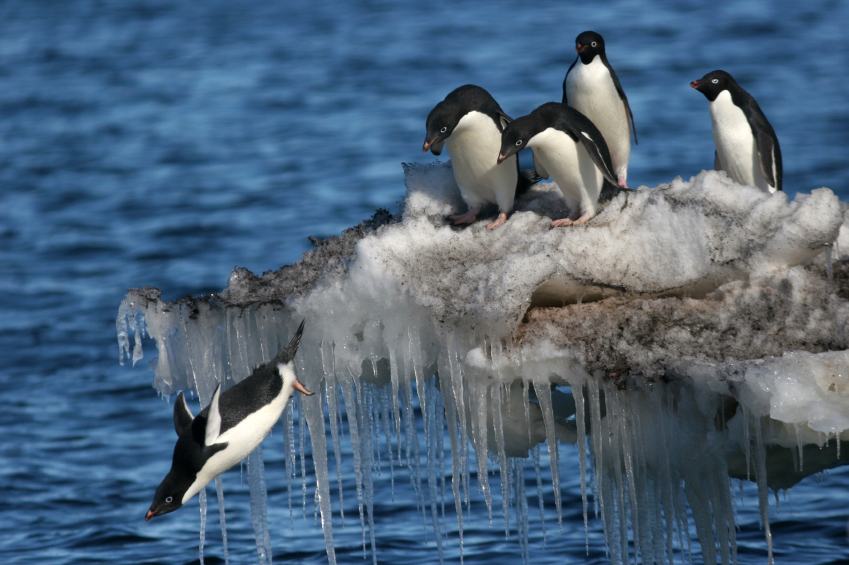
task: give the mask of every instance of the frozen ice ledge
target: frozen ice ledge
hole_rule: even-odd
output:
[[[551,491],[560,514],[558,450],[562,442],[578,446],[585,519],[601,519],[612,563],[674,561],[699,552],[704,563],[736,563],[734,512],[729,477],[756,481],[767,544],[770,548],[767,489],[787,489],[804,477],[846,462],[849,435],[849,224],[844,224],[845,205],[826,187],[788,201],[785,193],[769,194],[735,184],[723,172],[706,171],[689,180],[619,194],[586,226],[548,229],[551,219],[565,216],[555,183],[539,183],[520,199],[508,223],[488,232],[481,221],[462,231],[446,225],[445,216],[463,209],[449,163],[405,165],[407,195],[394,214],[379,210],[373,218],[315,246],[296,264],[258,276],[239,267],[232,272],[226,289],[214,295],[164,302],[158,289],[132,289],[120,307],[117,323],[121,359],[142,357],[142,337],[154,339],[160,356],[153,366],[160,394],[169,395],[180,389],[195,389],[205,405],[217,381],[231,386],[272,356],[304,317],[308,321],[296,362],[304,385],[323,394],[299,399],[283,416],[287,444],[287,478],[295,474],[294,420],[309,428],[329,562],[334,563],[327,426],[338,470],[344,412],[352,447],[365,552],[367,532],[374,557],[372,477],[374,446],[381,426],[394,439],[395,462],[405,461],[441,560],[447,532],[437,507],[453,501],[462,546],[463,504],[470,504],[470,490],[480,491],[491,518],[494,502],[500,498],[505,534],[514,531],[527,561],[529,519],[523,476],[525,459],[533,455],[539,489]],[[265,494],[261,458],[249,465],[257,512],[264,517]],[[271,561],[268,525],[255,520],[260,561]],[[540,465],[551,465],[551,484],[539,485]],[[497,486],[486,472],[474,472],[492,465],[499,471]],[[448,493],[440,481],[446,464],[452,476]],[[443,436],[449,438],[450,457],[441,458]],[[424,438],[418,438],[416,418],[424,419]]]

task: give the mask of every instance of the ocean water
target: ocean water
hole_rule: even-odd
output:
[[[0,3],[0,400],[0,563],[192,563],[198,561],[198,503],[146,524],[143,519],[156,486],[168,470],[173,442],[171,407],[155,395],[147,358],[134,368],[119,366],[114,320],[126,289],[153,284],[169,299],[219,291],[236,265],[260,272],[296,261],[310,246],[306,236],[327,237],[366,218],[378,207],[392,208],[404,193],[401,163],[435,159],[421,153],[426,113],[453,88],[470,82],[487,88],[513,118],[560,96],[563,77],[574,58],[574,36],[588,28],[601,32],[633,110],[640,143],[632,148],[629,184],[650,186],[695,174],[714,163],[707,101],[687,84],[713,69],[726,69],[756,98],[780,137],[788,194],[827,186],[849,201],[849,102],[842,77],[849,68],[849,4],[840,1],[778,2],[472,2],[228,2],[128,1],[122,2],[11,0]],[[770,508],[776,563],[848,563],[849,471],[845,468],[805,479]],[[601,524],[590,519],[586,551],[576,452],[567,445],[562,452],[563,527],[558,527],[550,488],[545,494],[545,534],[538,515],[533,466],[526,467],[531,515],[531,563],[606,563]],[[293,484],[290,520],[281,427],[264,444],[274,562],[326,563],[323,537],[314,517],[311,477],[304,507],[300,479]],[[406,468],[389,469],[385,449],[374,498],[379,563],[438,563],[432,534],[426,534]],[[514,532],[507,541],[498,511],[490,528],[481,497],[473,498],[462,548],[466,563],[518,563],[522,557]],[[234,468],[225,475],[229,551],[232,563],[256,562],[245,474]],[[333,520],[339,563],[365,563],[349,456],[342,467],[345,521]],[[737,504],[739,562],[765,563],[766,548],[758,522],[755,488],[747,483]],[[211,501],[205,562],[224,561],[215,503]],[[456,520],[448,509],[446,562],[460,562]]]

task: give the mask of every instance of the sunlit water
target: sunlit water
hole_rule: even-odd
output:
[[[849,5],[843,2],[565,2],[361,3],[270,2],[249,6],[234,2],[66,2],[0,2],[0,381],[2,388],[0,470],[0,561],[7,563],[187,563],[197,560],[199,509],[194,500],[178,512],[145,524],[143,517],[157,484],[169,467],[173,438],[171,408],[155,395],[146,359],[134,369],[118,366],[114,318],[127,288],[156,285],[170,298],[221,290],[234,265],[260,272],[296,261],[309,246],[307,235],[330,236],[370,215],[378,207],[393,208],[404,192],[401,162],[433,160],[421,152],[426,114],[448,91],[467,82],[485,86],[514,118],[561,96],[562,77],[574,58],[573,37],[587,28],[601,32],[633,110],[640,144],[632,149],[629,184],[654,186],[680,175],[686,178],[713,164],[708,102],[687,83],[718,67],[729,71],[756,97],[781,139],[787,193],[828,186],[849,200],[849,112],[844,75],[849,66]],[[777,563],[836,563],[848,560],[849,473],[839,469],[795,486],[771,518]],[[532,563],[605,563],[601,524],[591,519],[586,553],[576,452],[567,445],[562,450],[563,528],[558,530],[551,490],[545,492],[546,535],[540,526],[533,465],[527,466]],[[374,498],[378,559],[388,563],[434,563],[437,559],[432,533],[426,535],[406,468],[395,468],[393,490],[385,452]],[[313,516],[313,480],[308,476],[305,520],[299,480],[293,485],[294,521],[289,521],[281,427],[264,444],[275,562],[326,562],[323,538]],[[521,560],[514,532],[506,542],[498,511],[490,529],[481,497],[474,497],[465,532],[465,563],[503,563]],[[224,475],[231,562],[256,561],[245,480],[236,468]],[[339,563],[362,563],[362,543],[350,457],[344,461],[345,531],[336,514],[335,540]],[[766,557],[753,487],[746,485],[738,511],[740,563],[762,563]],[[215,503],[211,502],[205,561],[213,564],[223,556]],[[460,562],[455,519],[448,508],[447,562]]]

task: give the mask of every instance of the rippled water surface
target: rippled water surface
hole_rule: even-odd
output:
[[[309,247],[307,235],[330,236],[403,198],[402,162],[433,160],[421,152],[426,113],[453,88],[469,82],[485,86],[514,118],[560,96],[563,76],[574,58],[574,37],[586,28],[601,32],[634,113],[640,144],[631,150],[630,184],[651,186],[713,166],[713,148],[707,102],[687,83],[718,67],[731,72],[759,102],[781,139],[787,193],[828,186],[849,200],[849,108],[844,75],[849,67],[849,3],[836,1],[718,2],[392,2],[121,2],[12,0],[0,3],[0,380],[3,408],[0,412],[0,561],[7,563],[189,563],[197,560],[198,503],[147,524],[142,520],[155,488],[169,467],[173,436],[170,407],[153,393],[147,359],[134,368],[119,367],[114,320],[126,289],[151,284],[172,298],[221,290],[235,265],[260,272],[296,261]],[[848,561],[849,474],[845,468],[807,479],[792,489],[771,517],[777,563],[835,563]],[[539,524],[533,466],[528,466],[532,563],[605,563],[601,524],[591,519],[586,553],[576,453],[567,445],[562,453],[564,521],[559,531],[550,490],[546,492],[546,531]],[[302,511],[300,481],[293,485],[294,519],[290,522],[280,428],[263,445],[269,491],[271,533],[276,562],[326,562],[323,538],[314,518],[309,477],[306,509]],[[375,505],[378,558],[385,563],[436,563],[432,534],[425,535],[406,468],[394,470],[394,489],[384,457]],[[465,563],[507,563],[521,560],[514,533],[506,542],[498,509],[491,529],[481,499],[474,498],[465,536]],[[236,468],[225,474],[231,562],[256,562],[246,485]],[[335,532],[339,563],[362,563],[362,540],[349,457],[345,469],[345,531],[336,517]],[[754,487],[747,485],[738,509],[740,563],[766,562]],[[222,562],[222,544],[212,501],[206,562]],[[460,562],[455,518],[449,508],[447,561]]]

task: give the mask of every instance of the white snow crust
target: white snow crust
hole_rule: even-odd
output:
[[[541,443],[550,455],[553,484],[538,487],[552,490],[560,513],[559,444],[578,445],[585,521],[594,509],[603,526],[611,562],[672,562],[691,551],[690,534],[695,531],[704,563],[736,563],[735,526],[729,476],[756,480],[768,544],[768,488],[788,488],[804,477],[845,461],[849,431],[849,234],[842,205],[828,188],[817,189],[790,202],[784,193],[769,194],[733,183],[723,172],[705,171],[691,179],[619,194],[587,226],[549,229],[550,220],[565,215],[557,185],[541,182],[516,201],[516,211],[502,227],[486,231],[483,220],[461,231],[447,225],[443,217],[464,209],[449,164],[405,165],[407,194],[396,215],[381,214],[308,252],[298,264],[258,276],[237,268],[222,294],[165,303],[156,288],[132,289],[120,308],[117,323],[121,356],[141,360],[143,334],[156,341],[155,388],[164,395],[191,388],[207,403],[217,382],[230,386],[275,355],[304,317],[307,324],[295,362],[301,381],[318,395],[300,398],[283,413],[288,481],[297,473],[293,418],[310,431],[321,518],[330,562],[335,564],[324,406],[327,410],[336,461],[344,411],[353,445],[360,520],[374,559],[373,468],[375,429],[395,439],[395,462],[405,461],[434,533],[440,561],[446,536],[437,507],[453,499],[462,541],[463,505],[469,503],[471,472],[497,460],[499,485],[486,472],[477,473],[478,486],[492,517],[493,489],[500,488],[505,532],[515,531],[527,561],[528,511],[521,471],[528,457],[539,471]],[[265,481],[260,454],[248,464],[260,562],[270,561],[271,545],[265,514]],[[413,400],[415,390],[426,430],[423,446],[415,431]],[[442,460],[442,429],[449,430],[451,458]],[[451,465],[451,485],[440,484],[444,465]],[[828,268],[821,257],[824,249],[832,250]],[[305,474],[302,435],[300,470]]]

